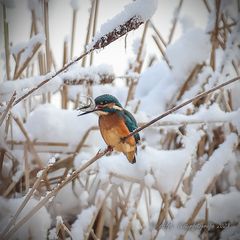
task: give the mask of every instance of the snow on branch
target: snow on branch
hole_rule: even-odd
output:
[[[111,66],[104,64],[96,66],[90,66],[86,68],[82,68],[77,65],[74,65],[65,72],[57,76],[44,86],[36,91],[34,95],[37,95],[48,92],[53,92],[57,91],[62,84],[73,85],[80,85],[85,83],[90,85],[95,84],[105,84],[112,83],[115,77],[113,70]],[[49,75],[48,73],[47,75],[28,78],[22,79],[9,81],[5,81],[0,84],[0,100],[4,101],[9,99],[14,91],[16,91],[17,95],[21,95],[30,89],[35,87],[39,84],[48,79]]]
[[[44,43],[45,39],[45,35],[43,33],[39,33],[31,38],[28,42],[26,42],[18,44],[10,49],[10,51],[13,55],[16,61],[16,63],[14,75],[14,79],[20,78],[19,77],[33,57],[37,51]]]
[[[129,32],[129,31],[137,29],[138,27],[146,21],[151,18],[157,8],[157,0],[138,0],[134,2],[125,6],[123,11],[118,14],[114,17],[102,25],[99,32],[95,36],[92,41],[87,47],[88,50],[93,49],[99,49],[104,47]]]

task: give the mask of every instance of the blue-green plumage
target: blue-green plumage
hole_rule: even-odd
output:
[[[97,112],[99,115],[99,125],[101,133],[105,141],[109,146],[118,151],[123,152],[128,159],[132,163],[136,163],[135,155],[137,150],[136,143],[139,143],[140,137],[138,133],[134,135],[123,141],[124,137],[128,136],[132,132],[138,127],[135,119],[131,113],[123,108],[118,99],[113,96],[108,94],[105,94],[100,96],[95,99],[95,107],[93,110],[86,112],[80,115],[92,112]]]
[[[117,112],[119,116],[123,118],[126,125],[130,132],[132,132],[138,127],[135,119],[132,114],[128,111],[124,109],[120,103],[117,98],[109,94],[103,94],[105,95],[98,96],[95,100],[95,104],[98,105],[102,105],[112,103],[116,103],[114,104],[123,109],[121,110],[117,110],[113,108],[107,107],[103,108],[103,111],[110,113],[112,113]],[[140,137],[138,133],[134,135],[134,136],[136,143],[140,140]]]
[[[123,110],[118,112],[119,115],[124,118],[125,123],[130,132],[132,132],[136,129],[138,128],[137,123],[135,119],[132,114],[128,111],[124,109]],[[138,133],[134,135],[134,136],[136,143],[138,143],[140,139],[140,137]]]

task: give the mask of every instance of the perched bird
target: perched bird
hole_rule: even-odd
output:
[[[116,97],[108,94],[103,95],[99,96],[95,99],[95,107],[93,110],[87,111],[79,115],[89,114],[87,113],[96,112],[99,116],[99,126],[101,134],[104,140],[111,150],[113,149],[120,152],[124,153],[130,163],[136,163],[136,156],[137,148],[136,144],[140,141],[140,137],[138,133],[126,139],[123,138],[132,132],[138,127],[136,121],[131,113],[124,109]],[[78,110],[82,110],[87,107],[83,107]]]

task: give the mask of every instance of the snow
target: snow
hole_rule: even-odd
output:
[[[165,104],[170,98],[174,89],[176,89],[176,85],[171,83],[171,78],[170,73],[166,64],[167,63],[158,63],[148,69],[141,74],[136,90],[136,97],[141,101],[140,105],[140,109],[150,115],[156,114],[157,112],[161,112],[165,109]],[[159,104],[151,104],[153,102],[157,102]],[[150,103],[152,108],[149,108]]]
[[[39,141],[48,141],[50,142],[55,140],[53,139],[58,139],[59,142],[65,142],[76,145],[80,141],[80,137],[91,127],[97,125],[96,116],[94,115],[89,115],[85,117],[78,117],[78,112],[75,110],[70,110],[72,111],[60,109],[50,104],[46,104],[40,106],[33,111],[30,115],[26,123],[26,127],[27,131],[31,134],[32,139],[35,139]],[[38,126],[36,129],[36,122],[38,122]],[[94,141],[93,137],[90,141]],[[68,134],[64,133],[68,132]]]
[[[210,39],[209,35],[205,33],[202,29],[195,28],[189,30],[181,37],[172,44],[166,49],[166,54],[169,60],[170,64],[173,68],[173,74],[175,78],[185,80],[186,76],[193,68],[197,64],[202,64],[207,58],[210,52]],[[182,47],[187,45],[187,48]]]
[[[12,176],[12,181],[16,183],[20,180],[23,175],[23,169],[19,168],[21,169],[18,169],[16,173]]]
[[[11,47],[10,52],[15,55],[19,54],[20,53],[21,55],[19,63],[20,66],[32,55],[34,47],[36,47],[39,43],[40,45],[43,44],[45,41],[45,35],[42,33],[38,33],[40,34],[35,35],[27,42],[18,44],[13,47]]]
[[[157,179],[156,179],[163,192],[174,192],[175,189],[186,166],[189,161],[191,161],[191,154],[189,154],[189,151],[195,152],[195,145],[199,138],[192,138],[191,145],[187,145],[187,149],[167,151],[161,150],[157,150],[151,146],[147,146],[143,149],[138,149],[137,161],[135,165],[129,165],[129,164],[123,155],[113,155],[110,157],[105,157],[101,158],[98,162],[100,171],[99,176],[103,176],[104,180],[106,178],[106,174],[117,173],[124,176],[129,176],[145,182],[148,187],[154,184],[155,181],[153,176],[148,174],[145,177],[145,172],[152,170],[154,175]],[[114,165],[110,163],[114,161]]]
[[[80,239],[84,239],[85,234],[93,216],[95,214],[96,208],[95,206],[92,206],[88,208],[83,210],[78,216],[76,221],[73,224],[71,229],[71,233],[73,237],[74,240]]]
[[[240,237],[240,226],[238,225],[236,226],[229,227],[225,229],[221,232],[220,240],[238,240]]]
[[[209,196],[208,199],[209,213],[209,221],[210,221],[217,224],[227,222],[229,221],[234,222],[239,222],[240,220],[240,208],[239,204],[240,198],[240,194],[238,191],[234,191],[229,193],[219,194],[213,196]],[[202,210],[199,214],[198,219],[204,219],[205,215],[204,210],[203,208]]]
[[[46,208],[44,207],[43,207],[35,214],[15,233],[14,234],[11,239],[34,239],[39,240],[46,239],[48,230],[50,228],[51,224],[51,218]],[[24,198],[16,198],[6,199],[2,197],[0,197],[0,206],[1,204],[0,213],[0,232],[2,232],[11,218],[13,217]],[[31,198],[17,219],[17,221],[19,220],[25,215],[37,204],[38,204],[38,201],[32,198]]]
[[[4,5],[5,5],[6,8],[15,8],[16,3],[14,2],[17,0],[1,0],[0,2]]]
[[[141,75],[137,87],[136,92],[136,96],[141,102],[141,109],[150,115],[163,112],[167,104],[172,98],[181,85],[186,79],[191,72],[193,68],[196,64],[202,64],[207,58],[209,54],[210,50],[210,41],[209,36],[203,30],[197,28],[189,29],[184,35],[168,46],[166,50],[166,54],[173,69],[171,72],[165,61],[161,60],[156,64],[144,71]],[[158,103],[149,108],[150,102],[154,102]],[[185,49],[184,46],[189,46]]]
[[[77,64],[73,64],[69,69],[60,75],[53,78],[49,82],[33,93],[33,95],[39,95],[43,93],[51,92],[54,93],[62,86],[64,82],[68,83],[72,83],[76,82],[78,84],[79,81],[83,81],[80,83],[84,85],[89,81],[91,81],[91,84],[98,84],[104,77],[108,77],[112,79],[115,78],[112,66],[106,64],[102,64],[95,66],[91,66],[84,68],[81,67]],[[5,101],[9,99],[14,91],[16,90],[18,97],[24,93],[35,87],[45,80],[51,77],[51,72],[47,74],[42,76],[31,77],[31,78],[20,79],[16,82],[15,80],[5,81],[0,84],[0,100]],[[69,95],[76,99],[76,95],[75,91],[79,92],[79,84],[77,87],[71,86]],[[18,51],[19,49],[15,48],[16,51]]]
[[[41,21],[43,17],[43,11],[41,2],[38,0],[28,0],[28,7],[30,11],[34,11],[36,15],[37,20],[40,20]],[[39,24],[38,27],[39,29]],[[42,30],[41,32],[43,32]]]
[[[121,25],[123,25],[134,16],[139,17],[141,21],[146,21],[152,17],[157,8],[157,0],[147,0],[149,1],[141,0],[137,0],[125,6],[123,11],[116,15],[112,18],[103,24],[101,25],[100,30],[94,37],[92,41],[87,47],[89,51],[99,39],[108,33],[112,32],[113,30],[117,28]]]
[[[1,101],[5,101],[9,99],[15,90],[17,94],[17,98],[23,95],[27,92],[41,83],[49,77],[51,75],[46,75],[44,76],[39,76],[22,79],[21,79],[17,81],[13,80],[5,81],[1,83],[0,84],[0,99]],[[39,95],[43,93],[49,92],[53,92],[57,91],[62,84],[62,80],[61,78],[57,76],[42,87],[35,91],[33,95]]]
[[[148,187],[152,187],[155,182],[154,178],[149,172],[146,176],[145,174],[144,181],[146,186]]]
[[[80,8],[81,2],[80,0],[70,0],[70,4],[74,11],[75,10],[76,11]]]
[[[61,75],[62,79],[65,79],[70,81],[73,80],[78,80],[83,79],[87,82],[88,80],[92,80],[94,84],[100,83],[101,77],[102,76],[113,76],[114,78],[114,74],[113,69],[111,65],[103,64],[93,66],[85,67],[86,68],[79,67],[78,63],[70,67],[65,73]]]
[[[176,226],[180,224],[185,223],[192,214],[197,204],[202,198],[205,194],[206,189],[211,183],[214,179],[214,177],[218,176],[223,170],[226,164],[232,161],[234,158],[233,148],[237,141],[237,135],[232,133],[227,138],[224,143],[219,146],[219,147],[213,154],[209,159],[203,166],[201,170],[197,172],[193,180],[192,185],[192,189],[191,198],[186,202],[185,207],[180,209],[172,222],[173,226]],[[168,239],[178,235],[184,230],[177,227],[174,231],[168,231],[164,239]],[[212,206],[210,201],[209,205],[210,211]],[[216,208],[217,204],[216,205],[212,208],[214,213],[214,208]],[[235,209],[237,211],[237,215],[239,215],[239,210]],[[216,204],[218,199],[216,194]],[[228,198],[232,199],[232,195]],[[213,220],[216,220],[216,218],[213,217]],[[235,201],[236,200],[236,196],[234,196]],[[238,194],[237,198],[240,196]],[[221,200],[221,195],[220,198]]]

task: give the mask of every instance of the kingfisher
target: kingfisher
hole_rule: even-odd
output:
[[[123,108],[117,98],[109,94],[101,95],[94,99],[95,106],[94,109],[85,112],[77,116],[85,115],[89,113],[96,112],[99,116],[99,128],[102,136],[105,142],[110,150],[115,150],[123,153],[127,157],[128,161],[132,164],[136,162],[136,158],[137,148],[136,144],[139,142],[140,138],[139,134],[137,133],[130,137],[124,138],[127,136],[137,128],[138,128],[136,120],[130,112]],[[90,106],[86,106],[78,109],[78,110],[82,110]]]

